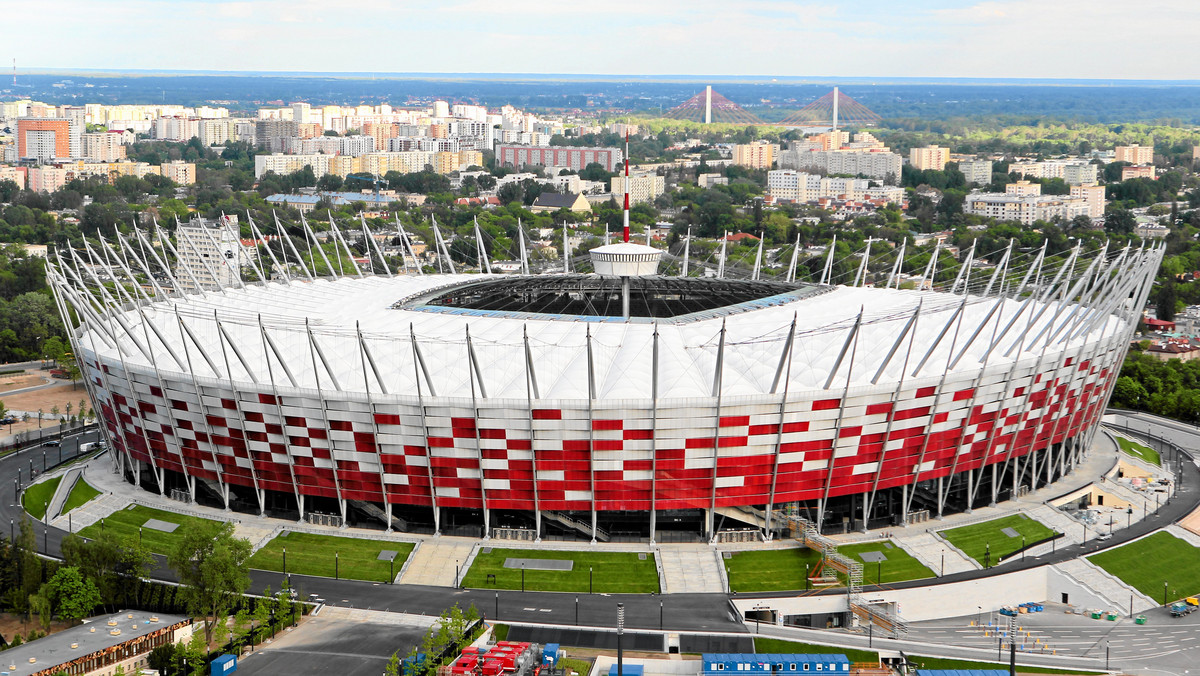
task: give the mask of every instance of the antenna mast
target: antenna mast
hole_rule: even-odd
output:
[[[626,131],[625,147],[624,166],[624,185],[623,232],[623,241],[627,244],[630,240],[630,225],[629,174],[629,132],[627,126]]]

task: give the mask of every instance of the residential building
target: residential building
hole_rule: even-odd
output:
[[[1029,178],[1047,179],[1056,178],[1062,179],[1069,185],[1084,185],[1097,182],[1098,176],[1097,166],[1086,161],[1080,160],[1051,160],[1040,162],[1014,162],[1009,165],[1009,174],[1014,173]]]
[[[780,169],[793,169],[818,172],[831,175],[838,174],[868,177],[895,184],[899,181],[903,162],[899,154],[877,149],[806,150],[794,147],[779,154],[778,165]]]
[[[199,119],[182,116],[175,116],[171,117],[159,117],[154,124],[154,138],[161,140],[179,142],[185,142],[199,135]]]
[[[717,173],[702,173],[697,176],[697,182],[699,187],[704,188],[710,188],[716,185],[727,185],[729,181],[723,174]]]
[[[1021,180],[1005,185],[1005,193],[1010,195],[1025,196],[1037,196],[1041,195],[1041,184],[1033,183],[1027,180]]]
[[[1116,146],[1114,152],[1114,161],[1119,162],[1127,162],[1134,165],[1148,165],[1153,163],[1154,150],[1153,146],[1141,146],[1137,144],[1122,146]]]
[[[773,170],[768,173],[767,195],[781,201],[789,201],[801,203],[812,202],[822,198],[861,199],[869,188],[870,180],[855,178],[833,178],[791,170]]]
[[[319,178],[330,172],[330,156],[318,154],[312,155],[286,155],[278,153],[268,155],[255,155],[255,177],[260,178],[269,171],[281,175],[285,175],[302,169],[306,166],[311,167],[315,176]]]
[[[946,164],[949,160],[949,149],[934,145],[930,146],[910,149],[910,165],[919,170],[943,170]]]
[[[1016,221],[1028,226],[1037,221],[1050,221],[1057,219],[1068,221],[1080,215],[1088,216],[1090,205],[1081,198],[1065,196],[1045,196],[1033,194],[1010,193],[973,193],[967,196],[964,205],[964,213],[993,218],[1002,221]]]
[[[174,161],[163,163],[159,168],[161,175],[179,185],[193,185],[196,181],[196,167],[194,163],[179,161]]]
[[[103,162],[111,162],[126,159],[126,148],[122,143],[122,134],[110,132],[95,132],[82,134],[82,158]]]
[[[518,168],[529,166],[559,166],[578,171],[593,163],[599,163],[606,171],[613,172],[623,161],[622,149],[610,147],[565,147],[561,146],[545,147],[502,143],[497,145],[495,150],[498,165]]]
[[[1081,186],[1094,184],[1098,182],[1099,175],[1097,165],[1085,162],[1069,163],[1064,166],[1062,178],[1068,185],[1075,186]]]
[[[238,130],[238,122],[228,118],[219,118],[217,119],[201,119],[197,125],[197,135],[204,146],[222,146],[233,140],[239,139]]]
[[[27,178],[27,189],[36,192],[53,192],[63,187],[75,177],[75,173],[63,168],[51,166],[28,167]]]
[[[590,213],[592,210],[590,202],[582,195],[577,193],[542,192],[535,200],[529,209],[535,213],[554,212],[564,208],[577,213]]]
[[[980,159],[960,161],[958,165],[958,170],[964,175],[965,179],[968,184],[984,185],[990,184],[992,180],[992,174],[993,164],[991,160]]]
[[[1088,216],[1093,219],[1098,219],[1104,216],[1106,201],[1106,190],[1104,186],[1092,185],[1073,185],[1070,189],[1070,196],[1073,197],[1083,199],[1088,206]]]
[[[747,144],[737,144],[733,146],[733,164],[740,166],[758,169],[772,169],[774,164],[778,146],[763,140]]]
[[[1134,229],[1134,234],[1143,239],[1163,239],[1169,234],[1170,230],[1168,226],[1153,222],[1138,222]]]
[[[273,152],[277,152],[280,148],[283,138],[298,137],[298,127],[295,121],[280,119],[263,119],[256,121],[254,137],[257,147],[269,149]]]
[[[1156,168],[1152,165],[1131,165],[1122,167],[1121,180],[1123,181],[1135,178],[1145,178],[1154,179],[1156,176]]]
[[[11,181],[17,184],[20,189],[26,189],[26,174],[27,172],[25,168],[4,165],[0,165],[0,181]]]
[[[245,247],[241,246],[237,215],[226,215],[212,221],[197,217],[176,227],[176,245],[179,255],[176,265],[175,276],[186,290],[193,290],[197,281],[204,290],[217,290],[233,285],[240,276],[242,268],[250,265],[257,257],[257,247]]]
[[[629,181],[630,204],[650,203],[665,191],[665,181],[664,177],[652,172],[639,172],[630,174]],[[625,191],[625,177],[619,174],[611,179],[610,192],[620,202]]]
[[[71,158],[71,120],[52,118],[18,118],[16,127],[17,137],[17,155],[19,159],[33,159],[43,163],[59,158]]]

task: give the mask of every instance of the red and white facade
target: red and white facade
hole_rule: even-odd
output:
[[[523,316],[394,305],[442,286],[481,279],[475,274],[324,279],[253,284],[205,294],[165,292],[122,304],[101,294],[82,265],[61,259],[49,271],[58,299],[80,316],[71,338],[111,446],[126,468],[178,473],[194,493],[197,479],[221,492],[255,496],[261,508],[267,491],[292,496],[302,516],[315,497],[338,502],[370,501],[389,513],[396,504],[432,508],[435,524],[446,507],[484,511],[515,510],[541,517],[544,512],[591,513],[644,512],[651,525],[663,510],[703,510],[709,520],[721,508],[759,508],[809,501],[821,510],[833,499],[854,495],[869,522],[877,493],[898,488],[909,504],[912,486],[957,478],[977,490],[984,475],[1055,447],[1033,462],[1033,474],[1069,469],[1097,428],[1162,253],[1156,248],[1035,260],[1005,283],[985,278],[964,290],[921,291],[837,286],[798,300],[775,299],[730,311],[662,320]]]

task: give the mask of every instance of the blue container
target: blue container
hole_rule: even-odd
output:
[[[558,643],[546,643],[543,648],[543,663],[549,662],[552,666],[556,666],[557,660],[557,656],[560,646]]]
[[[624,664],[622,666],[622,672],[623,676],[643,676],[644,672],[644,668],[642,665]],[[611,664],[609,672],[609,676],[617,676],[617,664]]]
[[[237,671],[237,655],[227,654],[216,658],[210,665],[210,676],[223,676]]]

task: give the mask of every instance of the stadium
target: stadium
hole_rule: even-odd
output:
[[[595,272],[312,275],[296,253],[290,268],[305,273],[212,286],[181,280],[168,237],[161,257],[139,232],[97,252],[66,249],[53,257],[47,270],[111,451],[132,487],[248,513],[421,532],[500,537],[648,538],[654,541],[717,539],[734,532],[781,536],[801,518],[828,532],[901,524],[1005,500],[1071,472],[1094,435],[1163,252],[1160,248],[1006,252],[986,273],[964,264],[955,280],[933,285],[936,251],[917,284],[899,284],[902,250],[890,272],[868,276],[869,249],[853,279],[833,283],[833,247],[819,282],[796,281],[795,255],[788,274],[769,280],[757,270],[743,280],[693,262],[690,275],[655,273],[658,252],[619,275],[595,258]],[[632,260],[649,246],[611,244],[612,260]],[[123,280],[100,280],[98,259]]]

